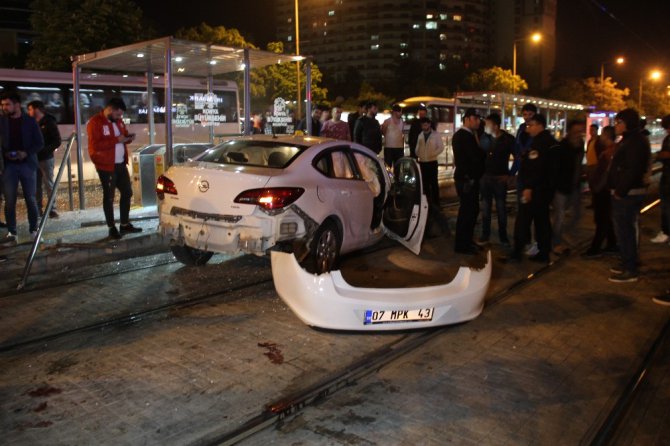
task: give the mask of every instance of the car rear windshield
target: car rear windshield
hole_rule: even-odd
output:
[[[306,148],[302,146],[288,145],[282,142],[266,141],[259,141],[238,140],[227,142],[219,145],[209,150],[197,160],[201,161],[222,164],[233,164],[277,168],[283,168],[287,166],[295,156]]]

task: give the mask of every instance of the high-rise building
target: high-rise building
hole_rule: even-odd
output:
[[[320,69],[336,79],[342,80],[348,68],[355,68],[365,80],[376,81],[394,78],[394,68],[404,61],[421,64],[427,67],[444,70],[453,62],[468,66],[485,62],[489,59],[491,50],[488,21],[489,0],[424,1],[384,0],[349,1],[344,0],[299,0],[299,44],[301,53],[313,56]],[[288,52],[295,52],[296,41],[294,0],[277,0],[277,27],[278,39],[283,41]]]
[[[320,69],[332,79],[343,81],[348,70],[355,69],[362,78],[374,84],[382,81],[393,80],[396,68],[404,63],[417,64],[428,70],[445,71],[456,65],[466,68],[498,64],[512,69],[512,51],[515,40],[518,47],[517,71],[528,80],[534,91],[546,86],[554,64],[555,38],[556,0],[418,0],[410,2],[403,0],[298,0],[299,34],[295,29],[295,0],[277,0],[277,38],[284,43],[286,52],[294,52],[298,42],[301,54],[313,56]],[[539,49],[529,47],[524,39],[532,30],[542,32],[543,39]]]
[[[27,54],[35,34],[31,29],[30,20],[30,16],[32,12],[30,5],[30,0],[7,0],[0,3],[0,55],[10,55]]]

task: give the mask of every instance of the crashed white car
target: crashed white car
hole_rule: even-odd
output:
[[[256,135],[232,139],[208,150],[191,162],[170,167],[158,180],[156,189],[159,200],[160,231],[171,241],[171,248],[176,258],[186,264],[205,264],[214,252],[234,253],[238,252],[266,255],[271,249],[294,252],[311,273],[322,273],[332,270],[341,254],[367,247],[377,242],[386,234],[406,245],[415,253],[419,252],[428,211],[427,199],[422,191],[419,167],[413,159],[403,158],[395,165],[395,176],[391,175],[380,158],[364,146],[350,142],[303,136]]]

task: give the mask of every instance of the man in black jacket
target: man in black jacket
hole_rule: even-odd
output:
[[[484,174],[480,182],[482,201],[482,229],[481,242],[488,242],[491,230],[491,213],[493,201],[495,199],[497,212],[499,240],[501,244],[508,246],[506,202],[508,180],[510,175],[509,163],[510,157],[514,155],[515,138],[510,134],[500,128],[501,124],[501,118],[499,114],[493,113],[486,117],[485,134],[490,140],[489,148],[485,148],[481,143],[485,153],[485,163]]]
[[[637,237],[638,217],[647,190],[648,182],[647,174],[650,170],[651,150],[648,138],[641,132],[639,115],[636,110],[630,108],[620,111],[615,118],[615,134],[622,136],[612,160],[608,176],[608,186],[612,194],[612,214],[615,232],[619,243],[622,264],[609,269],[614,274],[608,279],[613,282],[634,282],[638,280],[638,241]]]
[[[47,197],[51,196],[54,186],[54,153],[61,144],[61,138],[55,118],[51,115],[46,113],[44,102],[37,100],[30,102],[27,106],[28,114],[37,121],[43,136],[44,142],[44,148],[37,154],[39,166],[37,171],[36,194],[36,201],[40,215],[43,215],[44,210],[43,195],[43,185],[47,192]],[[56,211],[56,201],[54,201],[54,205],[49,214],[49,218],[58,218],[58,214]]]
[[[366,105],[367,114],[357,120],[354,131],[354,141],[367,147],[379,155],[382,149],[382,141],[381,124],[376,120],[377,106],[374,102],[369,102]]]
[[[533,223],[539,252],[528,259],[539,262],[548,262],[550,258],[551,244],[551,225],[549,213],[549,207],[554,194],[551,163],[552,159],[551,151],[559,144],[546,128],[546,118],[541,114],[536,114],[526,123],[526,130],[532,138],[529,150],[521,154],[518,180],[521,185],[520,202],[514,229],[514,248],[509,260],[520,261],[524,247],[529,241],[530,228]]]
[[[479,211],[479,182],[484,170],[484,153],[479,144],[476,133],[480,125],[480,117],[475,109],[466,109],[463,120],[463,126],[453,135],[452,142],[455,168],[454,179],[459,200],[459,205],[454,242],[454,251],[463,254],[475,254],[479,251],[473,241],[474,229]]]

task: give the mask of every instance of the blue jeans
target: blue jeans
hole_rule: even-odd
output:
[[[55,160],[53,157],[49,159],[39,161],[39,167],[37,171],[37,180],[36,185],[37,189],[36,196],[36,201],[38,205],[38,210],[42,211],[43,207],[43,186],[46,190],[47,194],[47,204],[49,198],[51,195],[54,188],[54,170]],[[57,201],[54,201],[53,210],[56,210]]]
[[[507,186],[507,176],[502,175],[498,176],[485,175],[481,180],[482,214],[482,239],[488,240],[491,232],[492,204],[494,199],[496,204],[499,239],[500,243],[508,243],[506,206]]]
[[[619,244],[622,261],[622,265],[625,271],[635,274],[637,274],[638,254],[638,224],[639,212],[643,205],[644,195],[633,195],[617,199],[612,196],[612,217],[616,236]]]
[[[32,165],[27,161],[21,162],[6,162],[3,176],[5,192],[5,215],[8,231],[13,234],[17,234],[16,225],[16,205],[18,193],[18,187],[20,182],[27,208],[30,232],[36,231],[38,222],[38,211],[35,197],[36,191],[36,167]]]
[[[581,218],[581,196],[579,190],[576,190],[567,195],[557,191],[554,196],[553,203],[552,238],[552,244],[555,246],[563,243],[563,236],[564,226],[566,232],[573,232],[577,227]],[[572,219],[569,225],[565,225],[565,216],[568,209],[572,209]]]

